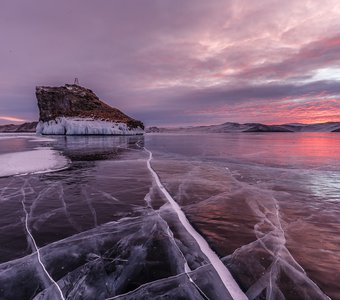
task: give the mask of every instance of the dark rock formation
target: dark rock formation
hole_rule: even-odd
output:
[[[15,132],[34,132],[36,131],[36,127],[38,122],[28,122],[21,124],[17,125],[13,124],[3,125],[0,126],[0,132],[8,133]]]
[[[99,99],[92,90],[77,85],[69,84],[64,85],[66,86],[56,87],[40,86],[36,87],[36,96],[38,101],[38,105],[40,113],[40,121],[45,122],[52,120],[54,120],[59,117],[70,117],[91,118],[108,121],[126,123],[130,129],[139,127],[144,129],[143,123],[128,116],[119,110],[108,105]]]

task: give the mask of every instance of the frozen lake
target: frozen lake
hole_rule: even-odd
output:
[[[190,135],[152,134],[144,136],[107,137],[97,136],[59,136],[38,138],[33,135],[0,135],[0,299],[162,299],[267,299],[340,299],[340,135],[336,133],[238,133]]]

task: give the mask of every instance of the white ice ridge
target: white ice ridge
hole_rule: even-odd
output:
[[[143,129],[139,128],[129,129],[127,125],[128,124],[88,118],[64,117],[60,117],[50,121],[44,122],[40,121],[37,126],[36,131],[37,134],[52,135],[135,135],[144,133]]]
[[[206,241],[192,226],[188,220],[178,204],[171,196],[165,188],[161,182],[158,175],[151,166],[152,152],[145,148],[144,149],[148,154],[149,152],[149,157],[147,161],[147,166],[160,190],[169,202],[176,213],[180,221],[189,234],[195,239],[201,250],[206,256],[216,271],[224,285],[234,300],[245,300],[249,298],[245,295],[242,291],[232,276],[229,271],[222,262],[217,255],[210,247]]]
[[[184,273],[181,274],[186,274],[186,275],[191,283],[192,283],[201,294],[204,298],[204,299],[209,300],[209,298],[203,291],[194,281],[190,275],[191,270],[185,257],[183,253],[180,249],[176,242],[173,234],[167,222],[164,220],[159,212],[160,211],[153,210],[164,223],[166,224],[169,238],[172,240],[174,245],[177,249],[181,255],[184,261],[185,261],[184,266]],[[150,189],[149,193],[146,195],[145,200],[150,208],[153,209],[150,203],[151,201],[150,195],[151,189]]]
[[[54,171],[64,169],[68,165],[69,161],[63,156],[58,152],[49,148],[38,148],[35,150],[27,151],[2,154],[0,154],[0,177],[7,176],[18,175],[32,173],[40,173]]]
[[[58,284],[57,283],[51,276],[46,269],[46,268],[41,259],[41,257],[39,249],[34,238],[29,229],[28,224],[28,213],[25,207],[24,200],[24,199],[20,202],[22,202],[23,209],[25,213],[25,227],[28,234],[29,235],[34,247],[37,254],[37,257],[38,261],[42,268],[44,272],[52,284],[54,284],[57,289],[61,299],[64,300],[66,300],[65,299],[61,290]]]

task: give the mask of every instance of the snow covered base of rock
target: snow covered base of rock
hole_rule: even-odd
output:
[[[140,135],[144,133],[144,130],[138,127],[138,128],[129,129],[127,125],[128,124],[115,122],[98,120],[89,118],[77,118],[61,117],[54,120],[44,122],[40,121],[37,126],[36,133],[40,134],[49,135]]]

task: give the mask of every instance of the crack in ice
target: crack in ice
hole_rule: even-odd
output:
[[[169,236],[172,240],[175,246],[181,255],[185,263],[184,264],[184,273],[179,274],[181,275],[185,273],[189,280],[195,287],[205,300],[210,300],[210,299],[203,291],[194,281],[190,275],[191,270],[185,257],[183,253],[180,249],[175,240],[173,233],[170,228],[168,224],[158,211],[153,209],[151,202],[150,194],[152,188],[150,188],[150,192],[146,195],[144,199],[147,204],[148,207],[154,211],[162,221],[166,224],[168,233],[168,238]],[[124,148],[120,147],[120,148],[128,150],[139,151],[141,150],[139,150],[128,148]],[[141,149],[145,149],[137,142],[136,145],[137,146]],[[204,266],[202,266],[196,269],[196,270],[202,267]]]
[[[33,236],[29,229],[28,223],[29,215],[28,211],[27,211],[24,203],[25,197],[25,193],[23,190],[23,200],[21,201],[24,213],[25,213],[25,228],[32,242],[36,252],[38,261],[42,268],[44,272],[52,284],[54,284],[58,291],[62,300],[66,300],[65,299],[61,290],[59,286],[55,280],[51,277],[41,259],[41,257],[39,249]]]
[[[151,150],[150,152],[146,147],[142,148],[149,154],[149,158],[147,160],[147,166],[155,181],[158,187],[162,193],[171,205],[173,209],[176,213],[180,221],[189,234],[194,238],[202,252],[204,253],[217,273],[221,280],[223,284],[234,300],[235,299],[248,299],[242,291],[228,270],[220,259],[214,251],[210,247],[207,242],[192,226],[178,204],[171,196],[161,182],[158,175],[151,166],[151,161],[153,157]]]
[[[113,296],[114,297],[105,298],[105,300],[111,300],[118,299],[125,296],[131,295],[135,293],[141,289],[149,286],[156,283],[162,283],[162,282],[178,278],[184,275],[187,275],[187,273],[185,272],[164,278],[145,283],[141,285],[135,289],[131,291],[117,295]],[[210,265],[204,265],[199,267],[193,271],[191,272],[195,272],[204,267],[208,266]],[[206,295],[207,299],[210,299],[207,297]]]
[[[94,224],[94,227],[98,227],[97,215],[96,211],[93,206],[92,203],[92,201],[88,194],[86,190],[86,186],[85,185],[81,185],[82,189],[81,189],[87,204],[92,215]]]
[[[236,253],[246,249],[250,249],[255,244],[259,243],[268,254],[275,259],[266,270],[266,272],[249,287],[246,294],[250,299],[255,299],[264,289],[268,289],[267,292],[269,299],[271,299],[275,284],[281,268],[280,264],[286,267],[286,272],[289,271],[299,278],[301,278],[312,285],[324,295],[327,299],[331,299],[326,295],[324,294],[313,280],[309,278],[302,266],[297,262],[286,246],[286,241],[285,232],[282,226],[280,215],[280,209],[278,201],[268,190],[265,194],[269,195],[274,212],[275,217],[272,219],[266,214],[271,213],[270,209],[257,201],[248,203],[249,207],[260,217],[262,217],[261,221],[254,225],[254,232],[257,239],[247,245],[243,245],[232,253],[226,257],[232,257]],[[278,241],[279,248],[272,251],[266,244],[266,240],[269,236]],[[248,187],[253,191],[261,191],[263,197],[264,193],[264,189],[253,185]],[[266,223],[273,229],[268,232],[263,232],[260,227]],[[233,175],[229,168],[225,167],[226,171],[230,174],[232,179],[236,184],[240,183]],[[287,256],[286,260],[281,257],[283,252]],[[243,182],[242,182],[243,185],[249,185]],[[289,258],[292,262],[287,262]],[[264,283],[267,278],[268,282]],[[264,210],[263,212],[260,208]]]
[[[190,274],[191,270],[186,259],[184,254],[179,247],[176,242],[174,235],[165,219],[163,218],[159,212],[159,211],[154,210],[151,205],[151,197],[150,199],[151,188],[149,192],[145,197],[144,200],[145,200],[149,208],[152,209],[165,224],[167,228],[168,237],[172,240],[174,245],[177,249],[181,255],[184,261],[184,273],[180,273],[182,274],[186,274],[189,280],[195,287],[204,298],[206,300],[210,300],[210,299],[203,291],[194,281],[191,277]],[[196,270],[199,269],[198,267]]]

